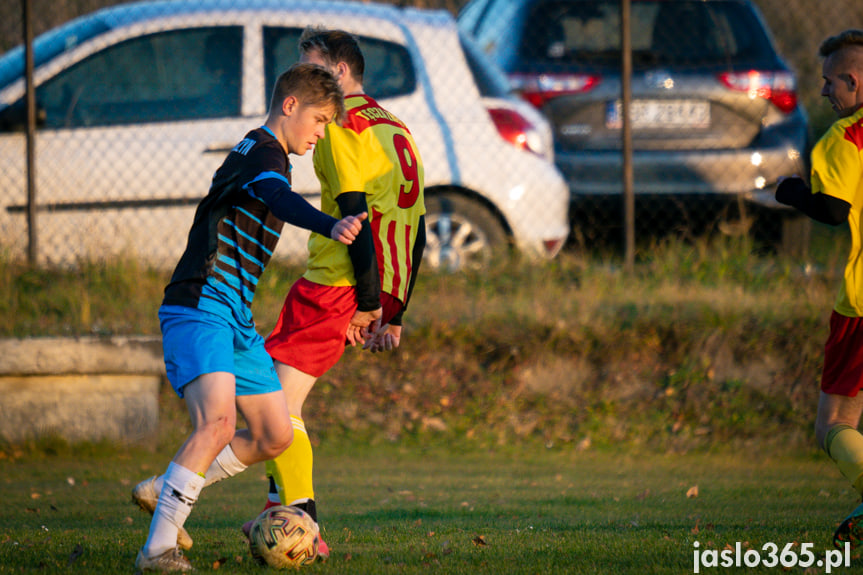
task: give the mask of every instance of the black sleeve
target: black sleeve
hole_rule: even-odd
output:
[[[320,211],[293,190],[287,175],[290,171],[290,161],[283,147],[276,140],[261,129],[249,133],[243,141],[234,148],[229,157],[244,157],[237,179],[242,189],[265,203],[273,214],[286,223],[306,229],[331,238],[332,230],[338,220]]]
[[[830,225],[837,225],[847,222],[850,206],[848,202],[823,193],[813,194],[802,178],[793,177],[783,180],[777,188],[775,198],[779,202],[796,208],[812,219]]]
[[[380,299],[381,289],[378,263],[376,257],[373,238],[370,224],[368,218],[362,222],[362,229],[352,244],[347,247],[354,269],[359,311],[371,311],[381,307]],[[337,196],[336,200],[343,216],[356,215],[369,210],[364,192],[345,192]]]
[[[313,231],[331,239],[332,230],[338,220],[318,210],[301,196],[292,190],[287,182],[274,177],[270,177],[257,180],[250,185],[251,191],[265,203],[276,217],[289,224]]]
[[[404,312],[407,309],[421,264],[426,242],[426,228],[424,216],[420,216],[417,233],[412,252],[412,265],[410,281],[405,301],[402,308],[392,319],[389,324],[401,326]]]

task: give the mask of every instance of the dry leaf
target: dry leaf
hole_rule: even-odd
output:
[[[699,493],[699,489],[697,485],[696,485],[689,488],[686,493],[686,497],[689,498],[693,498],[698,497]]]
[[[488,544],[485,538],[482,535],[478,535],[473,538],[472,542],[477,546],[487,546]]]

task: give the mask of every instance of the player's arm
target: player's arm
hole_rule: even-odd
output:
[[[777,187],[775,198],[779,202],[796,208],[812,219],[830,225],[837,225],[847,222],[850,206],[848,202],[824,193],[815,193],[814,195],[801,177],[790,177],[782,180]]]
[[[290,185],[285,178],[276,173],[270,172],[263,172],[247,186],[247,190],[253,197],[257,197],[266,204],[276,217],[289,224],[309,230],[349,245],[355,238],[360,226],[359,220],[365,219],[361,212],[351,215],[357,217],[338,220],[322,212],[313,206],[304,198],[292,190]]]
[[[374,245],[371,227],[367,219],[365,220],[353,243],[348,246],[348,251],[354,270],[359,312],[371,312],[381,308],[380,298],[381,290],[379,270]],[[365,192],[346,192],[338,195],[336,199],[343,216],[356,215],[369,212]]]

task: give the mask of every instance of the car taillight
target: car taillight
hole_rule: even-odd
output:
[[[489,108],[489,113],[500,135],[507,141],[517,147],[537,154],[542,156],[542,138],[533,124],[516,110],[505,108]]]
[[[551,99],[562,96],[588,92],[599,83],[600,77],[596,75],[582,74],[511,74],[510,80],[514,90],[524,99],[539,109]]]
[[[768,72],[753,70],[745,72],[721,73],[718,77],[725,86],[733,90],[747,92],[750,98],[762,98],[768,100],[784,113],[791,113],[797,106],[796,80],[793,74],[788,72]]]

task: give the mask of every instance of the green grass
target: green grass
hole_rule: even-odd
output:
[[[311,573],[374,574],[663,573],[692,573],[695,541],[702,552],[736,546],[758,550],[771,541],[781,549],[788,544],[811,543],[813,552],[822,557],[836,524],[855,504],[855,497],[826,456],[772,454],[756,449],[713,454],[668,455],[511,448],[489,451],[390,446],[329,445],[318,449],[316,483],[321,519],[332,554],[330,562],[303,569]],[[165,467],[167,456],[124,452],[83,455],[66,450],[58,455],[8,455],[0,463],[4,510],[0,517],[0,573],[132,573],[135,554],[146,538],[150,518],[130,503],[129,492],[135,482]],[[196,542],[188,555],[200,572],[263,573],[252,561],[238,527],[260,509],[264,496],[263,466],[257,464],[244,474],[206,489],[186,525]],[[729,570],[748,573],[787,572],[779,568]],[[855,554],[851,569],[863,568],[863,561]],[[805,571],[799,568],[791,573],[824,573],[823,569]]]
[[[402,346],[396,353],[374,356],[350,349],[336,367],[318,381],[306,405],[315,435],[318,497],[326,538],[333,548],[333,561],[306,570],[319,573],[491,573],[692,573],[695,541],[702,552],[741,545],[746,549],[809,543],[821,558],[835,526],[853,506],[857,497],[826,456],[814,450],[811,434],[826,325],[847,247],[843,233],[817,227],[807,261],[754,254],[747,241],[661,242],[640,249],[635,273],[624,274],[615,255],[591,257],[572,252],[542,266],[507,265],[482,274],[422,275],[409,311]],[[115,445],[68,445],[59,437],[14,446],[0,444],[0,573],[132,573],[135,554],[146,538],[149,520],[128,501],[134,483],[162,470],[189,430],[183,403],[165,387],[162,395],[160,432],[153,454]],[[155,315],[166,275],[122,262],[70,270],[39,270],[0,260],[0,329],[5,336],[158,333]],[[197,543],[188,555],[201,572],[256,573],[238,527],[261,508],[265,486],[262,465],[206,491],[187,525]],[[275,266],[263,276],[255,304],[260,333],[268,332],[297,270]],[[730,572],[775,573],[786,570],[767,567]],[[792,573],[824,573],[824,569],[796,569]]]

